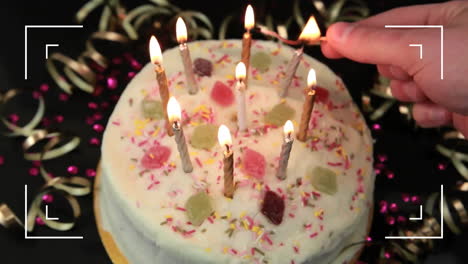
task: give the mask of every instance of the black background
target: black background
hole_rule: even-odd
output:
[[[105,125],[114,103],[125,84],[125,80],[120,80],[118,89],[104,92],[96,97],[78,91],[65,102],[58,100],[60,91],[49,78],[45,69],[44,46],[49,43],[58,43],[61,47],[51,48],[51,52],[58,51],[75,58],[84,48],[84,41],[97,27],[98,10],[85,22],[83,29],[30,29],[28,33],[28,64],[29,80],[24,81],[24,25],[74,25],[74,14],[86,1],[65,1],[54,0],[46,1],[8,1],[0,2],[1,35],[0,48],[0,91],[15,88],[37,90],[40,84],[47,83],[51,86],[45,96],[47,108],[46,117],[52,119],[57,115],[63,115],[65,122],[51,126],[80,135],[82,142],[78,149],[63,157],[47,162],[47,168],[55,175],[68,176],[66,168],[70,165],[78,166],[80,175],[84,175],[86,169],[95,168],[99,158],[99,147],[90,145],[87,141],[92,137],[100,138],[101,134],[85,123],[85,118],[99,112],[104,118],[95,122]],[[397,201],[402,192],[423,196],[439,190],[441,183],[449,186],[459,179],[454,169],[450,166],[444,171],[437,171],[437,163],[447,161],[434,151],[434,145],[440,140],[436,130],[415,130],[413,124],[402,121],[400,115],[393,111],[378,123],[383,127],[383,131],[374,131],[376,154],[388,154],[387,168],[395,172],[394,181],[378,176],[376,190],[376,203],[381,200]],[[0,263],[110,263],[97,233],[92,208],[92,195],[78,199],[82,208],[82,216],[73,230],[65,233],[53,231],[39,226],[31,235],[61,236],[82,235],[85,240],[24,240],[22,233],[16,233],[0,228]],[[0,136],[0,156],[4,156],[5,164],[0,166],[0,202],[6,202],[20,218],[24,218],[24,184],[29,186],[29,203],[43,182],[40,176],[31,176],[28,172],[34,165],[23,158],[21,148],[22,138],[9,138]],[[359,99],[362,90],[370,88],[375,77],[375,66],[362,65],[345,60],[330,61],[322,56],[317,46],[305,51],[327,64],[342,77],[355,99]],[[242,31],[240,19],[245,1],[200,1],[173,1],[182,8],[200,10],[209,16],[216,28],[227,14],[237,12],[239,19],[239,29],[232,29],[227,36],[239,39]],[[466,251],[467,235],[456,238],[447,235],[440,247],[440,251],[432,255],[427,263],[468,263],[468,256]],[[261,20],[267,12],[282,19],[291,13],[290,1],[252,1],[256,11],[256,16]],[[21,96],[16,104],[8,108],[8,113],[20,113],[20,125],[33,115],[37,103],[29,98]],[[436,1],[368,1],[373,14],[398,6],[432,2]],[[375,240],[383,239],[389,230],[383,217],[376,212],[372,234]],[[141,63],[147,63],[144,43],[137,43],[131,47]],[[376,252],[371,247],[362,255],[363,262],[376,263]],[[111,107],[92,111],[86,106],[89,101],[100,103],[107,102]],[[62,215],[67,213],[67,208],[51,209],[51,214]],[[147,2],[126,0],[123,4],[132,7]],[[167,43],[162,47],[169,47],[174,44]],[[410,206],[408,212],[418,207]]]

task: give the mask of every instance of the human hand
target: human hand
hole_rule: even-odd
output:
[[[340,58],[345,57],[363,63],[376,64],[380,73],[391,79],[392,94],[399,100],[414,103],[413,115],[418,124],[424,127],[433,127],[452,124],[468,138],[468,1],[455,1],[446,3],[414,6],[394,9],[355,23],[335,23],[327,31],[327,41],[322,43],[322,53],[329,58]],[[416,29],[412,28],[405,29],[385,28],[385,25],[444,25],[443,67],[444,79],[441,81],[441,30],[437,28]],[[409,44],[423,44],[423,59],[420,59],[419,48],[409,47]]]

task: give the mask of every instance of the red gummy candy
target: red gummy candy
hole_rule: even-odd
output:
[[[260,180],[263,179],[265,173],[266,163],[265,157],[260,153],[256,151],[246,148],[243,152],[243,169],[244,173]]]
[[[226,107],[234,103],[235,98],[233,93],[231,89],[226,85],[222,82],[218,81],[217,80],[213,87],[211,93],[211,98],[217,103],[222,106]]]
[[[329,96],[329,91],[327,89],[320,87],[316,87],[316,93],[315,100],[316,102],[320,102],[324,104],[326,104],[328,100]]]
[[[169,158],[171,151],[169,147],[158,145],[150,148],[145,154],[141,161],[141,165],[146,169],[154,169],[161,168],[168,159]]]
[[[264,198],[263,204],[261,210],[262,214],[272,222],[273,224],[278,225],[282,223],[285,207],[285,203],[284,201],[279,195],[272,191],[267,191]]]

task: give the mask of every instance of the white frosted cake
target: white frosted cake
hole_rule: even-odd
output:
[[[111,233],[117,245],[130,263],[178,263],[267,263],[271,264],[300,263],[349,263],[361,246],[346,247],[365,239],[373,200],[372,139],[364,120],[340,78],[324,65],[308,56],[303,57],[286,99],[280,99],[279,89],[287,64],[295,50],[274,42],[254,41],[252,45],[249,83],[246,95],[248,132],[239,132],[237,128],[234,69],[241,55],[241,40],[203,41],[189,43],[200,90],[193,96],[187,92],[183,67],[178,49],[171,49],[163,53],[163,64],[166,70],[171,95],[176,97],[183,111],[182,122],[194,172],[184,173],[175,139],[166,134],[159,93],[153,65],[149,64],[131,81],[118,102],[106,128],[102,145],[100,205],[104,229]],[[286,180],[279,180],[276,175],[283,136],[282,126],[287,119],[292,120],[297,130],[301,115],[307,74],[310,68],[315,68],[318,86],[316,100],[309,127],[309,138],[305,143],[295,139],[290,156]],[[217,142],[217,130],[220,124],[228,125],[233,138],[235,194],[231,200],[223,195],[223,150]]]

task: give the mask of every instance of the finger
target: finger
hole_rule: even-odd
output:
[[[380,73],[386,77],[390,79],[400,80],[404,81],[406,80],[410,80],[411,78],[408,73],[401,68],[397,66],[391,65],[386,65],[379,64],[377,67]]]
[[[462,133],[465,137],[466,138],[468,138],[468,116],[461,115],[459,114],[453,114],[453,123],[456,129]]]
[[[425,127],[436,127],[450,124],[452,120],[451,117],[451,113],[444,108],[434,104],[428,103],[418,103],[413,106],[413,116],[416,121],[420,126]]]
[[[327,58],[334,59],[342,58],[343,56],[334,49],[333,48],[333,47],[326,42],[322,42],[321,47],[322,52]]]
[[[407,47],[415,39],[423,39],[423,34],[416,29],[405,29],[401,30],[397,29],[389,30],[361,25],[354,23],[339,22],[330,26],[326,33],[328,45],[331,45],[334,50],[348,58],[362,63],[379,64],[389,64],[396,65],[404,69],[408,69],[417,62],[419,61],[419,54],[408,48],[402,49],[398,47]]]
[[[443,3],[445,4],[435,4],[415,5],[413,6],[396,8],[379,14],[360,21],[358,23],[363,25],[379,27],[383,27],[386,25],[398,24],[399,25],[434,25],[445,24],[447,21],[447,16],[456,6],[452,4]]]
[[[424,102],[428,101],[428,99],[420,87],[413,81],[408,81],[392,80],[390,84],[392,90],[392,94],[399,100],[407,102],[413,102],[417,103]]]

